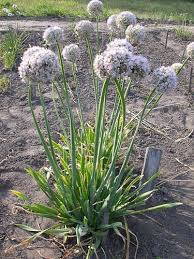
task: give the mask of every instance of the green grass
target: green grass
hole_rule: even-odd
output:
[[[191,40],[193,35],[193,33],[185,26],[179,25],[181,26],[177,26],[174,30],[175,31],[176,37],[182,40]]]
[[[14,66],[19,55],[23,49],[25,41],[26,41],[27,37],[26,33],[20,32],[16,29],[9,28],[8,32],[4,35],[0,43],[0,61],[2,62],[5,69],[13,69]]]
[[[187,20],[194,22],[194,0],[118,0],[105,0],[105,7],[104,18],[113,13],[121,12],[119,11],[124,10],[130,10],[135,13],[138,17],[143,18],[147,18],[163,20],[173,20],[178,21],[182,20],[181,14],[186,14]],[[13,3],[17,4],[19,8],[25,15],[30,16],[58,16],[85,17],[87,16],[86,9],[87,0],[29,0],[31,1],[23,0],[1,0],[0,8],[6,4]]]
[[[178,38],[182,40],[191,40],[193,35],[192,31],[190,31],[187,25],[187,19],[186,15],[182,15],[182,24],[178,26],[174,29],[177,39]]]

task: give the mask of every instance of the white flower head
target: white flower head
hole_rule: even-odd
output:
[[[62,50],[62,55],[64,59],[70,61],[74,63],[80,58],[80,54],[81,54],[79,46],[75,44],[71,44],[69,45],[64,47],[63,52]]]
[[[64,40],[64,36],[63,29],[57,26],[52,26],[54,27],[50,27],[45,30],[43,34],[43,38],[45,41],[47,45],[52,46],[56,46],[58,42],[59,43],[60,43]]]
[[[60,68],[59,65],[58,59],[55,53],[50,50],[43,48],[41,48],[35,52],[30,50],[27,51],[23,57],[22,61],[18,69],[20,77],[21,77],[22,81],[27,83],[31,82],[42,83],[48,83],[52,82],[59,73]]]
[[[11,11],[7,8],[3,8],[2,11],[7,14],[11,13],[9,12]]]
[[[194,42],[192,42],[187,46],[186,51],[187,57],[191,57],[189,58],[194,59]]]
[[[116,21],[117,17],[117,15],[111,15],[107,20],[107,25],[108,29],[112,32],[116,32],[118,29]]]
[[[12,17],[10,16],[14,16],[14,14],[10,12],[6,14],[8,15],[6,16]]]
[[[118,47],[120,48],[115,48],[106,50],[104,53],[104,67],[107,73],[107,75],[113,78],[116,78],[121,77],[125,78],[129,77],[132,72],[133,64],[132,54],[127,49],[123,47]]]
[[[23,54],[22,61],[26,59],[27,57],[27,59],[34,54],[39,51],[43,50],[43,52],[45,48],[37,46],[35,46],[28,48]]]
[[[181,68],[182,70],[183,64],[181,63],[175,63],[170,66],[174,69],[174,70],[176,74],[180,71]]]
[[[103,11],[103,3],[99,0],[92,0],[88,3],[87,8],[87,12],[92,16],[97,17],[101,15]]]
[[[170,89],[176,88],[178,83],[177,75],[176,74],[173,68],[169,66],[167,67],[163,66],[157,69],[153,72],[153,81],[154,87],[156,87],[160,92],[164,92]]]
[[[95,56],[97,57],[95,57],[93,67],[94,67],[94,71],[99,78],[103,80],[104,79],[107,77],[107,73],[105,68],[104,65],[104,53],[100,54]]]
[[[137,45],[139,43],[143,42],[145,38],[145,28],[142,26],[138,24],[134,26],[133,25],[129,25],[126,30],[125,33],[126,37],[132,44]]]
[[[150,71],[150,65],[148,59],[140,55],[133,55],[133,70],[132,68],[133,73],[140,76],[144,76],[148,74]]]
[[[126,28],[130,25],[135,25],[137,22],[136,16],[132,13],[128,11],[123,11],[125,12],[120,12],[122,13],[118,14],[116,21],[116,23],[119,29],[126,30]]]
[[[77,36],[83,39],[85,38],[89,38],[93,33],[94,31],[94,27],[92,23],[93,22],[91,22],[87,20],[83,20],[79,22],[76,25],[74,30]]]
[[[127,39],[115,39],[108,44],[107,45],[107,50],[114,48],[118,48],[123,47],[127,49],[128,51],[133,52],[133,47]]]
[[[14,4],[13,3],[12,8],[17,9],[18,8],[16,4]]]

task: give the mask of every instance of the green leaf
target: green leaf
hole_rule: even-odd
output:
[[[29,232],[37,232],[37,233],[41,231],[40,229],[36,229],[31,227],[27,225],[21,224],[16,224],[14,225],[20,228]]]
[[[117,228],[121,228],[122,226],[122,222],[114,222],[116,223],[108,224],[104,224],[103,226],[103,224],[99,226],[99,229],[110,229],[111,228],[112,229]]]
[[[184,203],[177,202],[175,203],[169,203],[156,206],[141,210],[137,211],[134,210],[130,211],[131,210],[126,211],[127,213],[127,214],[131,215],[136,214],[140,214],[151,211],[159,211],[164,209],[168,209],[178,206],[182,205]]]
[[[37,214],[41,214],[50,218],[57,218],[59,213],[58,212],[56,209],[49,207],[46,206],[41,204],[34,204],[30,205],[24,205],[24,208],[32,212]]]
[[[29,200],[29,199],[26,195],[21,192],[14,190],[10,190],[11,193],[16,196],[22,200],[27,201],[25,200]]]

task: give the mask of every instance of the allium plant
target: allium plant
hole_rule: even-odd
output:
[[[88,3],[87,10],[90,15],[94,17],[98,17],[102,14],[103,10],[103,3],[99,0],[92,0]]]
[[[79,102],[78,108],[80,127],[77,127],[74,111],[72,105],[68,79],[65,74],[65,65],[61,50],[58,43],[58,60],[60,64],[62,81],[53,80],[53,86],[59,96],[59,110],[63,112],[69,124],[65,126],[56,108],[56,119],[61,126],[60,139],[57,143],[53,139],[53,135],[47,115],[47,110],[41,90],[41,81],[38,87],[41,101],[46,131],[40,126],[36,117],[31,99],[31,86],[29,86],[29,102],[34,122],[49,163],[49,174],[43,170],[28,169],[27,171],[37,183],[40,189],[44,192],[48,199],[48,203],[31,203],[26,195],[17,191],[12,192],[24,201],[23,208],[29,212],[53,220],[53,225],[46,229],[36,229],[23,225],[18,226],[35,234],[29,240],[33,240],[43,234],[65,238],[75,236],[77,239],[77,243],[82,248],[87,247],[87,259],[100,248],[108,230],[112,229],[121,236],[120,230],[124,228],[122,218],[128,215],[141,214],[145,212],[169,208],[179,205],[181,203],[169,203],[146,208],[146,201],[152,196],[156,189],[143,193],[144,187],[158,176],[158,171],[146,182],[141,181],[142,176],[134,173],[133,166],[130,161],[139,129],[146,117],[157,104],[161,94],[157,92],[158,85],[162,85],[164,90],[175,86],[176,76],[173,68],[160,68],[155,72],[156,80],[155,85],[147,98],[145,103],[139,113],[127,119],[126,114],[126,103],[127,93],[130,86],[128,81],[134,73],[144,76],[149,70],[149,64],[146,58],[133,55],[128,48],[122,47],[107,49],[102,53],[96,56],[92,69],[102,81],[102,88],[97,85],[99,93],[94,118],[95,123],[91,125],[84,120],[83,108]],[[112,111],[108,112],[106,108],[109,87],[115,89],[115,104]],[[51,68],[55,71],[56,61],[55,54],[45,50],[43,55],[49,64],[49,72]],[[28,60],[36,60],[31,64],[38,64],[44,76],[48,74],[48,68],[39,64],[37,55],[32,53]],[[38,69],[32,73],[27,70],[25,76],[29,75],[32,79],[37,80],[37,75],[41,76]],[[77,82],[76,73],[74,73],[74,81]],[[51,56],[53,60],[53,66],[50,65]],[[127,149],[123,150],[128,140]]]
[[[88,13],[95,18],[96,22],[97,32],[97,52],[99,49],[99,18],[100,16],[103,12],[103,3],[99,0],[91,0],[88,4],[87,9]]]
[[[126,48],[129,52],[133,52],[133,47],[127,39],[115,39],[108,44],[107,45],[107,49],[112,50],[110,49],[123,47]]]
[[[74,44],[70,44],[70,45],[64,47],[63,52],[62,50],[62,55],[64,59],[69,61],[75,63],[79,60],[81,52],[80,53],[80,49],[78,45]]]
[[[60,68],[57,55],[53,52],[50,50],[46,49],[42,47],[34,46],[25,51],[22,58],[22,61],[18,69],[20,77],[21,78],[23,82],[30,84],[33,90],[32,92],[33,98],[33,99],[37,98],[36,93],[37,84],[42,83],[50,84],[59,74]],[[67,65],[66,68],[67,70]]]
[[[110,31],[110,32],[114,33],[118,31],[117,22],[116,24],[117,15],[111,15],[107,20],[107,26]]]
[[[45,42],[48,46],[55,47],[60,43],[63,42],[64,38],[63,29],[57,26],[52,26],[54,27],[50,27],[45,30],[43,34],[43,38],[45,41]]]
[[[91,22],[87,20],[81,20],[83,21],[79,21],[76,25],[74,29],[75,33],[79,38],[84,39],[90,39],[94,33],[94,27],[92,23],[93,22]]]
[[[175,63],[170,66],[174,69],[174,70],[177,75],[182,69],[184,65],[185,64],[179,63]]]
[[[177,76],[175,71],[172,67],[168,66],[169,67],[162,66],[154,71],[153,76],[153,84],[157,86],[157,90],[161,92],[166,92],[164,91],[170,90],[177,87],[178,81]]]
[[[116,23],[119,29],[123,30],[127,30],[125,29],[130,25],[135,25],[137,22],[136,16],[132,13],[128,11],[123,11],[125,12],[121,12],[120,15],[119,13],[116,19]]]
[[[126,37],[129,41],[131,44],[136,45],[144,41],[145,37],[145,28],[142,26],[138,24],[134,26],[133,25],[129,25],[126,30],[125,33]]]
[[[145,75],[149,74],[150,70],[150,65],[148,59],[140,55],[133,55],[133,69],[132,69],[134,74],[136,75],[143,76],[147,76]]]
[[[25,52],[20,65],[18,69],[19,70],[19,74],[23,82],[29,83],[32,82],[40,83],[44,83],[48,84],[52,82],[57,75],[58,74],[59,74],[60,69],[57,55],[53,52],[50,50],[44,48],[36,47],[32,47]]]
[[[187,46],[186,51],[187,57],[191,58],[193,61],[194,57],[194,42],[192,42]]]
[[[108,50],[104,52],[104,67],[106,71],[108,76],[113,78],[117,78],[121,77],[126,78],[130,77],[130,76],[132,72],[133,64],[133,56],[129,50],[127,48],[123,47],[117,47],[119,48],[106,49]]]

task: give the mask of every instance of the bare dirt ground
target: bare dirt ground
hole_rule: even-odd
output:
[[[43,17],[39,19],[35,20],[34,21],[34,17],[29,18],[31,19],[27,18],[20,18],[16,20],[12,18],[9,19],[7,18],[0,20],[0,31],[6,31],[10,25],[12,27],[17,27],[21,29],[21,30],[32,31],[40,31],[48,27],[49,26],[59,26],[63,28],[67,28],[72,26],[73,22],[74,24],[76,22],[69,21],[66,19],[50,18],[47,20]],[[146,24],[149,28],[153,28],[157,26],[158,29],[167,29],[171,30],[177,26],[176,24],[159,24],[159,22],[153,21],[150,23],[147,21],[140,21],[141,23]],[[106,23],[104,22],[100,22],[100,29],[104,31],[106,31],[107,30]],[[188,26],[187,29],[194,32],[194,26]]]
[[[159,191],[155,194],[150,202],[154,204],[173,201],[180,201],[184,204],[177,208],[158,213],[153,213],[135,218],[128,218],[129,227],[136,234],[139,241],[139,247],[137,255],[137,259],[154,259],[158,258],[167,259],[194,259],[194,164],[193,160],[194,150],[193,134],[194,122],[193,97],[188,92],[188,83],[189,67],[181,74],[179,88],[173,92],[164,95],[158,107],[149,118],[150,122],[154,123],[154,128],[164,132],[165,136],[153,130],[141,128],[136,145],[135,164],[137,170],[141,170],[146,147],[151,146],[158,147],[163,151],[160,181],[165,181]],[[13,223],[20,223],[44,227],[50,223],[35,216],[27,215],[16,207],[18,200],[9,193],[11,189],[22,191],[31,196],[33,201],[44,201],[45,197],[38,189],[35,183],[25,172],[25,168],[30,167],[40,168],[45,165],[45,156],[34,128],[27,100],[27,87],[20,81],[16,68],[12,72],[4,70],[0,64],[0,73],[8,75],[11,80],[11,87],[4,93],[0,94],[0,227],[0,258],[14,259],[18,258],[33,259],[45,258],[49,259],[68,258],[77,258],[71,255],[71,249],[65,250],[52,240],[38,240],[28,247],[20,247],[6,254],[6,249],[18,244],[30,234],[14,227]],[[145,43],[137,48],[137,52],[148,57],[153,69],[161,65],[170,65],[181,60],[183,51],[188,42],[183,42],[175,38],[174,32],[170,33],[168,48],[164,49],[166,29],[151,28]],[[81,43],[82,53],[79,75],[80,86],[86,119],[93,119],[93,98],[90,83],[91,79],[88,72],[88,65],[84,47]],[[149,91],[149,77],[148,79],[136,83],[128,95],[128,111],[138,111],[142,105],[145,97]],[[34,25],[31,21],[31,30],[26,24],[26,30],[32,31],[26,46],[41,44],[41,31],[48,24],[42,24]],[[110,233],[108,245],[110,249],[109,258],[122,258],[122,243]],[[48,97],[47,106],[53,130],[59,130],[52,113],[53,103]],[[71,29],[64,25],[66,38],[65,44],[76,41]],[[34,109],[41,123],[42,118],[40,105],[37,101]],[[110,89],[109,102],[110,108],[115,94]],[[131,244],[130,249],[131,258],[134,258],[135,245]],[[50,88],[46,87],[44,92],[47,97],[50,93]],[[1,20],[0,27],[3,31],[7,25],[3,25]],[[107,41],[106,33],[103,33],[103,42]],[[100,259],[105,257],[101,255]]]

